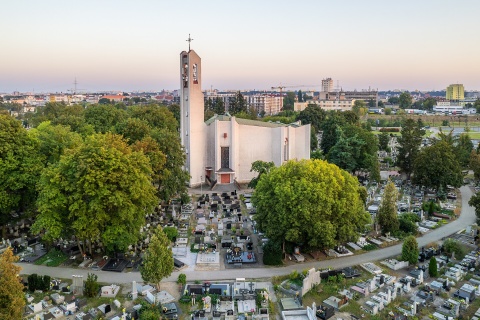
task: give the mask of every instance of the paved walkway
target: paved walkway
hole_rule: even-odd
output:
[[[364,254],[324,261],[316,261],[292,265],[284,267],[244,268],[240,269],[228,269],[212,271],[198,271],[188,270],[174,273],[163,281],[176,281],[179,273],[185,273],[188,281],[201,280],[231,280],[237,278],[241,278],[256,279],[288,274],[293,270],[300,271],[314,267],[319,268],[324,268],[331,267],[336,269],[360,264],[365,262],[381,260],[397,255],[401,254],[401,243],[387,248],[371,251]],[[128,283],[134,280],[138,282],[143,282],[139,272],[125,273],[120,273],[101,271],[94,271],[86,269],[68,268],[59,267],[55,268],[22,263],[18,264],[23,268],[22,273],[29,274],[35,273],[54,277],[65,278],[71,278],[72,275],[84,275],[84,279],[89,272],[97,274],[99,282],[110,283]],[[424,246],[429,243],[434,242],[465,228],[469,225],[475,223],[476,219],[474,208],[469,206],[468,202],[472,194],[470,187],[464,185],[460,190],[462,197],[462,212],[460,217],[453,222],[432,231],[417,239],[420,246]]]

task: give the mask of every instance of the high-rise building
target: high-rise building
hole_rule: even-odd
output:
[[[464,100],[465,96],[464,92],[464,88],[463,84],[452,84],[448,86],[446,90],[446,99],[448,100],[452,100],[456,101],[460,100]]]
[[[324,92],[332,92],[334,88],[333,79],[331,78],[325,78],[327,79],[323,79],[322,82],[321,91]]]

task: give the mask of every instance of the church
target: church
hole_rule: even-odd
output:
[[[228,114],[216,115],[204,122],[204,97],[201,87],[201,59],[194,50],[188,50],[180,53],[180,108],[181,118],[180,129],[181,141],[186,154],[185,168],[190,174],[189,187],[195,187],[201,184],[206,183],[212,186],[216,184],[247,183],[253,178],[257,176],[257,172],[250,172],[251,166],[254,161],[261,160],[267,162],[273,161],[277,167],[292,159],[310,159],[310,124],[304,125],[297,123],[287,124],[267,122],[237,118]]]

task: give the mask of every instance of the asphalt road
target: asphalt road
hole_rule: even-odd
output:
[[[294,270],[300,271],[314,267],[319,268],[325,268],[329,267],[337,269],[360,264],[365,262],[381,260],[401,254],[401,243],[387,248],[371,251],[364,254],[334,259],[320,262],[316,261],[281,267],[248,268],[232,269],[228,269],[212,271],[186,271],[176,272],[162,281],[176,281],[179,273],[185,273],[188,281],[201,280],[209,281],[218,280],[232,280],[236,278],[245,278],[252,279],[269,277],[288,274]],[[20,263],[22,270],[21,274],[30,274],[34,273],[62,278],[71,278],[72,275],[83,275],[85,279],[88,273],[94,273],[98,275],[98,281],[106,283],[129,283],[132,281],[143,282],[139,272],[121,273],[102,271],[94,271],[87,269],[82,269],[63,267],[55,267],[39,266],[31,264]],[[450,223],[432,231],[417,239],[419,246],[423,246],[429,243],[434,242],[459,231],[465,228],[476,221],[475,212],[474,208],[468,205],[468,201],[473,194],[471,190],[468,186],[462,186],[460,190],[462,197],[462,209],[461,216],[456,220]]]

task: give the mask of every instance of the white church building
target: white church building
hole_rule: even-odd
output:
[[[180,127],[181,141],[186,153],[185,169],[190,173],[189,186],[194,187],[206,182],[212,184],[215,180],[218,184],[245,183],[257,176],[257,172],[250,172],[251,166],[254,161],[261,160],[267,162],[273,161],[277,167],[290,159],[310,159],[310,125],[303,125],[299,123],[285,124],[243,119],[228,115],[217,115],[204,122],[204,97],[201,87],[201,60],[194,50],[180,52],[180,73],[181,77],[180,102],[181,120]]]

